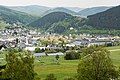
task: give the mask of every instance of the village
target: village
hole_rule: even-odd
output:
[[[54,56],[58,54],[59,55],[63,55],[63,51],[64,52],[67,50],[71,49],[73,50],[77,48],[81,48],[93,46],[97,46],[102,45],[107,47],[108,46],[115,46],[120,45],[120,37],[118,36],[114,36],[106,35],[108,36],[98,35],[87,34],[71,35],[72,34],[66,35],[61,35],[53,33],[45,33],[43,34],[35,30],[31,30],[24,28],[26,27],[19,26],[15,26],[16,25],[12,26],[6,27],[4,28],[6,29],[0,30],[0,42],[1,50],[5,50],[5,48],[19,48],[31,51],[36,53],[35,56],[38,57],[42,56],[46,56],[45,52],[46,50],[46,53],[52,53],[47,55],[52,56]],[[36,50],[38,49],[36,48],[40,48],[41,51],[34,51]]]

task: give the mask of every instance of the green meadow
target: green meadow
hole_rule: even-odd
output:
[[[109,47],[106,47],[107,50],[113,50],[120,49],[120,46],[113,46]]]
[[[59,64],[56,64],[53,62],[54,61],[52,60],[56,58],[53,56],[51,57],[41,57],[36,59],[39,60],[44,61],[44,63],[35,63],[35,70],[38,74],[41,79],[44,79],[48,74],[52,73],[56,76],[58,80],[64,80],[65,77],[70,77],[68,76],[72,77],[70,76],[74,77],[76,75],[77,71],[77,66],[79,62],[79,60],[64,60],[63,56],[60,56],[59,60]]]
[[[118,67],[119,65],[120,67],[120,50],[118,51],[111,51],[110,56],[112,60],[114,65]]]
[[[54,59],[55,61],[55,56],[50,56],[46,57],[39,57],[34,59],[36,60],[40,60],[40,62],[35,62],[35,67],[34,69],[35,71],[41,79],[41,80],[45,80],[44,79],[48,74],[53,73],[57,79],[58,80],[64,80],[65,77],[75,77],[77,72],[77,65],[79,64],[79,60],[64,60],[64,56],[60,56],[59,60],[59,64],[55,64]],[[107,47],[106,50],[107,48],[110,52],[110,56],[112,60],[114,65],[118,67],[120,66],[120,46],[115,46],[113,47]],[[0,60],[0,65],[5,64],[5,60]],[[4,54],[0,54],[0,58],[5,58],[5,55]]]

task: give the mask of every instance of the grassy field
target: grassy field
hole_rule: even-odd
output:
[[[120,49],[120,46],[113,46],[109,47],[106,47],[107,50],[111,50]]]
[[[73,76],[71,77],[75,76],[77,71],[76,72],[77,68],[77,67],[79,60],[67,60],[69,61],[65,60],[64,60],[63,56],[60,56],[59,63],[61,64],[58,65],[53,63],[53,59],[54,61],[55,57],[45,57],[37,58],[37,60],[40,60],[44,62],[45,63],[36,63],[35,66],[35,70],[38,74],[41,79],[44,79],[47,75],[51,73],[55,74],[55,75],[58,79],[59,80],[64,80],[65,77]]]
[[[51,64],[53,63],[53,59],[55,59],[55,57],[44,57],[36,58],[36,60],[39,60],[45,63],[35,63],[35,70],[38,74],[41,79],[43,80],[47,75],[51,73],[55,74],[55,77],[57,77],[57,80],[64,80],[65,77],[74,77],[76,75],[77,71],[77,66],[79,62],[79,60],[64,60],[63,56],[61,56],[59,60],[60,64],[60,65]],[[111,52],[110,55],[111,58],[115,66],[120,66],[120,50],[117,49],[120,49],[120,46],[115,46],[113,47],[108,47],[105,49],[112,50],[117,50],[115,51],[109,51]]]
[[[35,60],[40,60],[40,62],[35,62],[35,71],[41,79],[42,80],[48,75],[48,74],[53,73],[57,79],[58,80],[64,80],[65,77],[74,77],[76,75],[77,71],[77,66],[79,62],[79,60],[64,60],[64,57],[62,56],[60,56],[59,61],[60,64],[59,65],[55,64],[54,64],[53,60],[56,58],[53,56],[49,57],[43,57],[35,58]],[[120,66],[120,46],[116,46],[112,47],[108,47],[105,49],[111,50],[110,56],[112,60],[114,65],[116,66]],[[4,55],[4,54],[0,54],[0,58],[6,57]],[[0,65],[6,62],[3,62],[5,61],[0,60],[1,64]],[[40,63],[41,62],[43,63]]]
[[[120,50],[118,51],[111,51],[110,56],[112,60],[114,65],[116,66],[120,66]]]
[[[114,65],[116,66],[120,66],[120,46],[116,46],[112,47],[107,47],[106,49],[110,50],[110,56],[112,60]]]

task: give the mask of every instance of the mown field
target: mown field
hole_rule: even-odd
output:
[[[35,60],[40,60],[40,62],[35,62],[35,71],[41,79],[42,80],[48,75],[48,74],[53,73],[57,79],[58,80],[64,80],[65,77],[75,77],[75,76],[77,72],[77,66],[79,62],[79,60],[64,60],[64,56],[60,56],[59,61],[60,64],[59,65],[55,64],[54,59],[55,61],[55,57],[53,56],[49,57],[43,57],[35,58]],[[112,60],[114,65],[118,67],[119,65],[120,67],[120,46],[115,46],[113,47],[109,47],[105,48],[107,49],[111,52],[110,55],[110,56]],[[5,60],[0,60],[0,65],[4,64],[5,62]],[[0,54],[0,58],[5,58],[5,55],[4,54]]]

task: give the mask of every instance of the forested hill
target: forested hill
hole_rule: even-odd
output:
[[[120,29],[120,6],[116,6],[118,7],[114,7],[110,9],[108,9],[108,10],[94,15],[88,16],[88,24],[95,27],[100,28],[113,29]]]
[[[38,17],[28,14],[21,12],[9,9],[5,7],[1,6],[0,7],[0,21],[4,21],[8,23],[14,23],[19,22],[25,24],[31,23],[32,22],[38,19]]]
[[[46,30],[47,29],[49,28],[51,24],[61,21],[65,19],[73,17],[72,15],[62,12],[55,12],[51,13],[47,15],[46,15],[39,19],[29,24],[29,26],[36,27],[38,27]]]
[[[44,13],[44,14],[48,14],[54,12],[64,12],[72,15],[76,15],[77,13],[68,9],[67,9],[63,7],[56,7],[58,8],[54,8],[49,10],[45,12]]]
[[[30,24],[28,25],[36,28],[39,28],[46,31],[56,33],[62,34],[63,33],[74,33],[78,31],[80,30],[78,29],[84,29],[82,28],[87,26],[84,26],[85,20],[87,19],[84,18],[73,16],[69,14],[62,12],[54,12],[52,13],[51,13],[45,16]]]

